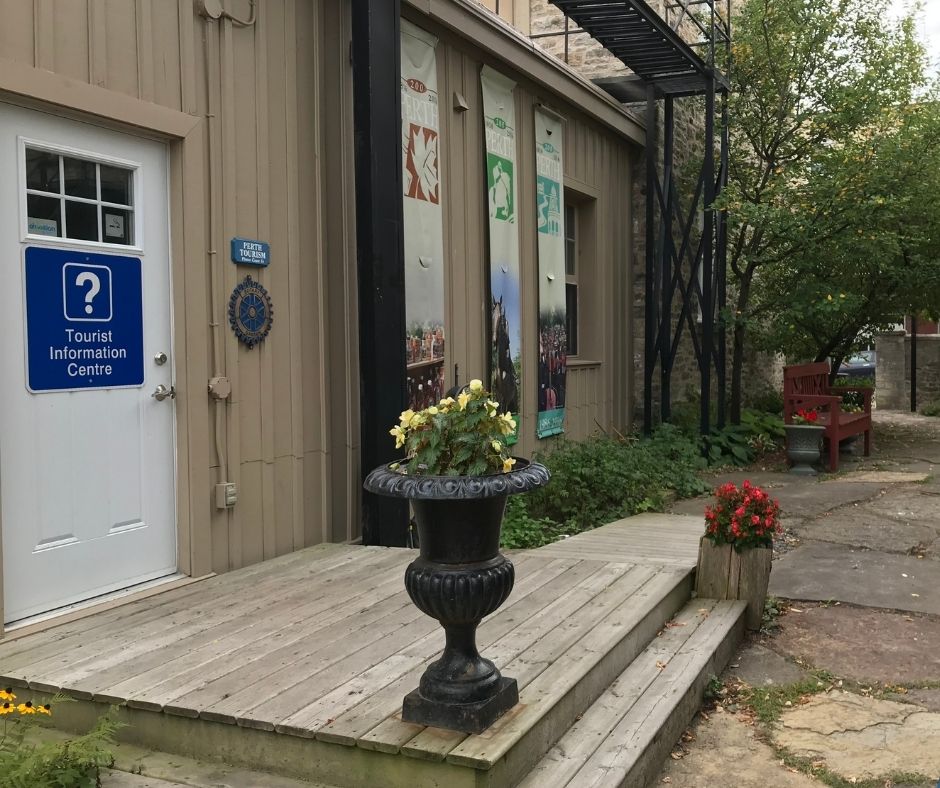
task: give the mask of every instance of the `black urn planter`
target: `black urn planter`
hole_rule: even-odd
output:
[[[510,594],[514,581],[514,566],[499,550],[501,524],[508,496],[533,489],[548,482],[549,472],[540,464],[519,460],[512,472],[476,477],[409,476],[383,466],[372,471],[365,480],[364,489],[377,494],[411,499],[420,541],[420,556],[406,568],[405,585],[412,601],[420,610],[439,621],[445,632],[445,645],[442,657],[430,665],[420,679],[419,687],[405,697],[402,714],[404,721],[470,733],[481,733],[519,701],[516,679],[503,677],[493,663],[480,655],[476,645],[476,631],[481,619],[498,609]]]

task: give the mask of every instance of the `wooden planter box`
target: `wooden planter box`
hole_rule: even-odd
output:
[[[723,600],[728,599],[747,601],[746,628],[757,631],[761,625],[771,568],[772,548],[748,548],[738,554],[730,544],[717,546],[703,536],[700,543],[699,559],[696,575],[696,592],[698,597]]]

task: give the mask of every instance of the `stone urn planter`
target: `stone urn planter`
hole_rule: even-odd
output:
[[[787,424],[785,427],[788,458],[792,464],[790,472],[799,475],[816,476],[816,471],[812,466],[820,459],[820,442],[825,428],[819,425],[809,424]]]
[[[703,536],[700,545],[699,559],[696,575],[696,593],[698,597],[725,600],[730,599],[747,601],[745,623],[748,630],[760,630],[771,570],[772,547],[749,547],[738,551],[730,544],[716,545]]]
[[[384,465],[374,470],[365,479],[364,488],[376,494],[410,499],[413,509],[420,541],[420,555],[406,568],[405,585],[411,599],[421,611],[438,620],[445,631],[445,646],[441,658],[429,665],[416,688],[404,698],[402,716],[404,721],[470,733],[480,733],[518,703],[517,680],[502,676],[492,661],[481,656],[476,646],[476,630],[481,620],[504,604],[514,585],[514,566],[499,550],[501,525],[508,496],[533,489],[548,482],[549,472],[540,464],[517,459],[514,471],[483,476],[410,476]]]

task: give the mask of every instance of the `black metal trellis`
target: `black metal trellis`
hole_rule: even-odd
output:
[[[644,430],[649,434],[654,422],[653,384],[658,366],[660,375],[660,418],[667,422],[671,418],[672,374],[683,337],[688,335],[699,368],[701,395],[700,430],[705,435],[712,427],[712,384],[715,383],[717,427],[725,425],[726,339],[722,314],[726,306],[727,216],[711,207],[728,182],[728,81],[716,64],[721,49],[730,63],[731,0],[668,0],[662,16],[643,0],[550,0],[565,16],[564,30],[538,34],[532,38],[564,36],[566,61],[569,35],[588,33],[634,73],[630,76],[599,79],[594,81],[623,103],[646,102],[646,255],[644,401]],[[675,167],[675,99],[699,95],[704,101],[704,154],[691,205],[686,210],[678,198]],[[660,160],[657,117],[659,102],[663,102],[662,152]],[[683,24],[697,32],[698,40],[688,43],[678,32]],[[569,19],[578,26],[571,30]]]

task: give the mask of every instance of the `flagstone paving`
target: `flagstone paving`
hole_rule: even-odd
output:
[[[878,412],[875,417],[875,451],[871,458],[843,457],[842,473],[805,479],[774,471],[736,472],[715,476],[715,484],[748,478],[780,500],[786,534],[776,546],[770,592],[791,602],[774,627],[744,645],[725,673],[723,681],[785,692],[820,669],[833,676],[812,694],[797,697],[774,724],[762,726],[746,708],[710,714],[696,722],[692,740],[681,744],[660,776],[660,783],[686,787],[822,785],[811,777],[788,770],[779,754],[806,757],[806,769],[828,770],[848,782],[876,779],[877,784],[934,787],[940,777],[940,420],[910,414]],[[700,515],[707,498],[677,503],[674,511]],[[919,781],[897,782],[900,774],[920,774]],[[776,754],[768,744],[783,748]]]
[[[879,777],[899,773],[917,773],[934,781],[940,773],[940,714],[916,705],[866,697],[843,691],[814,696],[804,705],[785,711],[775,737],[777,742],[797,755],[812,759],[823,758],[829,769],[850,780]]]

